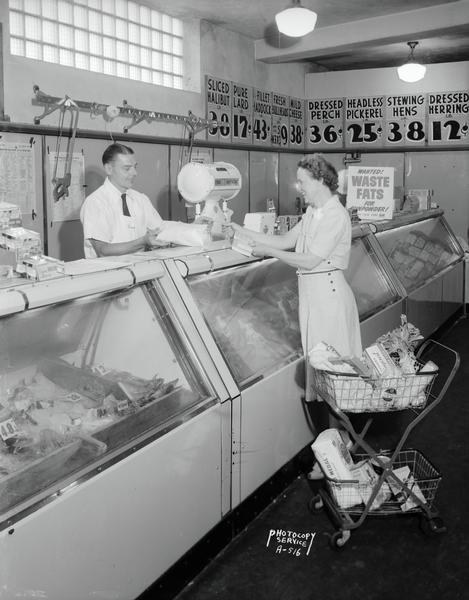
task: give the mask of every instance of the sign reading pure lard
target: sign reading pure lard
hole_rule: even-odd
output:
[[[363,220],[379,220],[392,219],[394,207],[394,167],[353,166],[348,166],[347,199],[347,209],[357,209],[358,217]]]

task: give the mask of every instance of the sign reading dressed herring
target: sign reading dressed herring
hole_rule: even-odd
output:
[[[365,220],[379,220],[392,219],[394,206],[394,167],[348,166],[348,173],[347,198],[347,209],[357,209],[357,213],[360,219]]]
[[[429,132],[429,141],[431,145],[459,145],[469,143],[469,92],[465,91],[458,92],[438,93],[430,93],[427,98],[428,110]]]

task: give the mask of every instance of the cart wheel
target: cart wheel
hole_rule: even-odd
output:
[[[330,536],[329,543],[332,548],[336,550],[342,550],[345,545],[351,536],[351,532],[348,530],[343,530],[345,531],[340,530],[335,532]]]
[[[426,517],[422,517],[420,521],[420,527],[423,533],[428,536],[434,536],[448,532],[443,520],[439,517],[428,518]]]
[[[309,502],[308,503],[308,508],[312,514],[316,514],[322,511],[324,504],[322,499],[320,495],[318,494],[314,496],[313,496]]]

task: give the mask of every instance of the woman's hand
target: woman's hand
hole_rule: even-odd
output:
[[[261,243],[251,242],[252,248],[252,255],[257,257],[261,257],[272,256],[272,248],[266,245]]]

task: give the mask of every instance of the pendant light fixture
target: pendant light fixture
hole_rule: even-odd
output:
[[[293,0],[290,6],[284,10],[276,14],[275,19],[279,32],[291,37],[301,37],[313,31],[317,20],[317,14],[314,12],[302,6],[300,0]]]
[[[416,40],[411,42],[407,42],[407,44],[410,48],[410,52],[409,57],[406,63],[397,68],[398,75],[401,80],[405,82],[410,83],[416,82],[422,79],[425,75],[426,71],[426,67],[415,60],[414,55],[414,50],[418,43]]]

